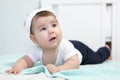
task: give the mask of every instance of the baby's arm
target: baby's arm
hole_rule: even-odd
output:
[[[65,70],[74,69],[78,69],[80,64],[77,53],[76,55],[73,56],[68,59],[63,65],[57,67],[61,70]]]
[[[12,68],[12,69],[5,71],[9,74],[16,74],[20,73],[23,69],[30,67],[33,65],[33,61],[26,55],[24,56],[18,60]]]
[[[75,55],[71,57],[62,65],[58,66],[52,65],[54,64],[49,64],[48,63],[47,68],[51,74],[52,73],[58,72],[64,70],[77,69],[78,69],[80,64],[79,61],[78,57],[77,56],[79,55]]]

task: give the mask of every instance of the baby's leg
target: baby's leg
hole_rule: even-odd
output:
[[[107,58],[108,60],[108,58],[110,55],[110,49],[107,48],[109,47],[104,46],[106,47],[102,47],[100,48],[95,52],[86,45],[79,41],[74,40],[70,40],[70,41],[74,46],[74,47],[80,51],[83,57],[82,63],[80,64],[96,64],[104,62]]]

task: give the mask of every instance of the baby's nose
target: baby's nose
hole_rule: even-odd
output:
[[[53,27],[52,29],[50,26],[49,30],[49,34],[55,33],[54,32]]]

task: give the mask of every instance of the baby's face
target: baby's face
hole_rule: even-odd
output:
[[[55,17],[53,16],[49,16],[45,17],[40,17],[33,21],[33,33],[35,34],[31,35],[34,37],[34,42],[40,46],[42,48],[53,48],[58,46],[60,42],[62,37],[62,33],[59,25]]]

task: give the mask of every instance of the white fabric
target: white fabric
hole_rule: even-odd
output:
[[[60,44],[59,50],[57,56],[57,57],[55,65],[57,66],[62,64],[68,59],[74,55],[78,54],[79,61],[81,64],[82,59],[82,55],[81,54],[78,50],[74,48],[73,44],[67,40],[63,39],[62,40]],[[27,55],[30,57],[33,62],[35,62],[39,60],[40,60],[40,61],[42,65],[42,55],[43,53],[41,48],[36,46],[35,46],[31,49],[30,50]]]
[[[28,33],[30,34],[30,30],[31,22],[33,18],[38,12],[45,11],[46,10],[52,12],[55,16],[55,12],[54,11],[49,9],[45,9],[41,8],[42,9],[36,9],[31,12],[26,19],[25,23],[25,27]]]

